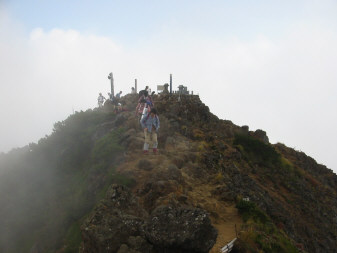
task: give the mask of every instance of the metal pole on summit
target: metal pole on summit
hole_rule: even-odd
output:
[[[135,91],[137,94],[137,79],[135,79]]]
[[[170,74],[170,94],[172,94],[172,74]]]
[[[109,80],[110,78],[111,82],[111,92],[113,98],[114,96],[114,84],[113,73],[111,72],[108,77]]]

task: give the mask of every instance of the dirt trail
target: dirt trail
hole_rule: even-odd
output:
[[[226,214],[227,220],[223,221],[219,221],[212,219],[212,222],[218,231],[218,235],[216,243],[211,250],[210,253],[216,253],[220,252],[220,249],[230,242],[232,240],[237,237],[236,233],[236,229],[240,227],[242,223],[242,219],[238,216],[237,209],[233,206],[231,206],[226,209],[227,213]]]
[[[211,250],[210,253],[220,252],[220,249],[236,237],[236,232],[235,227],[239,229],[242,223],[243,223],[241,218],[238,213],[237,209],[235,208],[235,204],[231,203],[227,203],[222,201],[218,201],[217,199],[212,196],[211,192],[213,188],[211,185],[202,184],[193,188],[193,190],[189,193],[189,197],[194,200],[196,205],[198,205],[209,212],[211,217],[212,224],[218,231],[218,235],[216,243]]]

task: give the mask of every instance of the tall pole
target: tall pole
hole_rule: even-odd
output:
[[[135,79],[135,91],[137,94],[137,79]]]
[[[114,84],[113,73],[111,72],[108,77],[109,80],[110,78],[111,84],[111,92],[113,98],[114,96]]]
[[[170,94],[172,94],[172,74],[170,74]]]

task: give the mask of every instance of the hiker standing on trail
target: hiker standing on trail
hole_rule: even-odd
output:
[[[104,100],[106,100],[106,98],[101,94],[103,93],[99,93],[98,101],[98,105],[100,109],[103,105]]]
[[[157,152],[158,141],[157,140],[157,133],[160,126],[160,122],[155,108],[153,108],[150,113],[149,113],[144,117],[142,118],[140,122],[144,130],[145,140],[144,146],[143,149],[144,154],[148,154],[149,146],[150,142],[152,142],[153,153],[156,154]]]
[[[120,91],[120,92],[116,94],[116,98],[118,99],[121,98],[122,91]]]

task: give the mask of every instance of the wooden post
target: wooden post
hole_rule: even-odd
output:
[[[170,74],[170,94],[172,94],[172,74]]]
[[[135,91],[137,94],[137,79],[135,79]]]
[[[111,72],[108,77],[109,80],[110,78],[111,84],[111,94],[113,98],[114,96],[114,84],[113,73]]]

